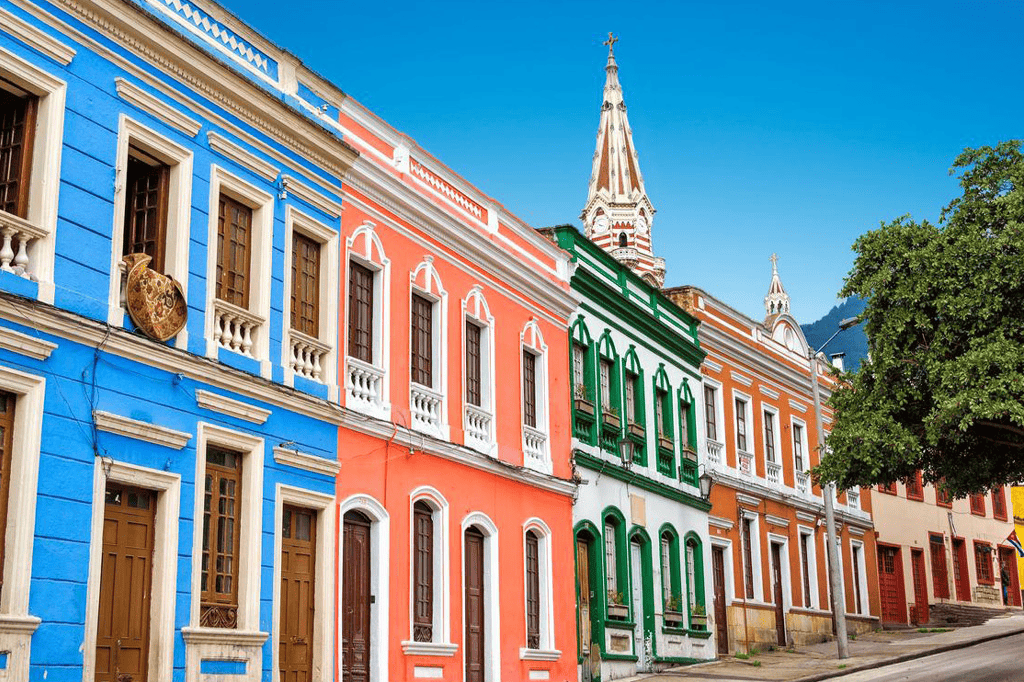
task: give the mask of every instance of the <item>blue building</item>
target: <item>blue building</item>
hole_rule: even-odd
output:
[[[15,682],[155,682],[215,680],[309,682],[333,679],[337,451],[338,426],[338,273],[342,177],[358,156],[340,137],[332,104],[345,96],[214,4],[202,8],[182,0],[61,0],[37,4],[15,0],[0,4],[0,528],[5,534],[0,557],[0,677]]]

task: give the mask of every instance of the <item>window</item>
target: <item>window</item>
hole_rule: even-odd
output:
[[[897,487],[895,482],[891,482],[889,483],[882,483],[878,484],[878,488],[880,492],[892,495],[897,495]]]
[[[680,443],[683,448],[692,448],[690,428],[690,416],[691,406],[689,402],[681,401],[680,404],[679,429],[680,433]]]
[[[923,490],[922,475],[920,471],[918,471],[906,481],[906,490],[907,498],[913,500],[923,501]]]
[[[373,319],[374,297],[374,271],[352,260],[349,265],[349,316],[348,355],[369,364],[373,364]],[[416,297],[414,294],[414,311]],[[415,325],[415,312],[413,319]]]
[[[252,210],[253,209],[221,193],[219,204],[217,243],[216,288],[216,298],[244,309],[249,308],[249,292],[251,253],[252,221]],[[293,305],[292,311],[293,327],[297,310]],[[296,282],[293,275],[293,302]],[[295,265],[293,260],[293,273]]]
[[[735,413],[737,440],[737,449],[744,451],[748,451],[747,442],[747,421],[746,414],[747,404],[745,400],[736,397],[735,402]]]
[[[941,534],[930,533],[929,538],[930,556],[931,560],[933,583],[933,591],[936,598],[949,599],[949,588],[944,539]]]
[[[661,566],[662,588],[663,598],[665,602],[665,610],[669,611],[678,610],[678,606],[672,603],[673,597],[673,593],[671,563],[671,557],[672,535],[666,532],[661,535]]]
[[[433,573],[434,563],[434,528],[433,511],[426,502],[418,501],[414,503],[414,567],[414,610],[413,639],[417,642],[433,642],[433,629],[434,615],[433,611],[434,579]]]
[[[291,297],[291,328],[313,338],[320,338],[319,304],[320,300],[320,276],[321,244],[313,239],[295,231],[292,240],[292,261],[291,272],[292,276]]]
[[[162,273],[165,268],[166,238],[170,168],[155,157],[134,146],[129,148],[126,170],[123,240],[122,256],[137,253],[149,255],[152,259],[148,267]],[[218,279],[218,292],[221,287]]]
[[[572,365],[574,389],[574,399],[587,400],[585,372],[585,359],[586,351],[584,347],[578,343],[572,343]]]
[[[660,437],[667,437],[667,429],[665,428],[664,409],[664,405],[667,400],[667,391],[659,388],[655,390],[654,413],[657,432]]]
[[[704,386],[705,408],[706,432],[708,438],[712,440],[718,440],[717,425],[716,402],[717,404],[716,390],[709,386]]]
[[[861,564],[863,557],[862,547],[856,544],[851,543],[851,547],[853,570],[854,594],[855,601],[854,604],[854,612],[859,614],[863,612],[862,588],[861,583],[862,568]]]
[[[990,585],[994,584],[992,565],[992,546],[986,543],[975,541],[974,546],[976,565],[978,583]]]
[[[481,387],[481,327],[467,319],[466,324],[465,346],[466,382],[466,402],[477,407],[482,406]]]
[[[242,454],[210,445],[207,449],[202,548],[201,599],[200,623],[205,627],[233,628],[237,626],[239,562],[241,495],[241,476]]]
[[[602,410],[606,413],[613,411],[612,392],[612,382],[611,378],[613,370],[613,365],[611,361],[602,357],[599,362],[600,378],[601,404]]]
[[[665,627],[686,628],[683,616],[686,604],[680,567],[680,545],[678,536],[673,528],[667,524],[662,527],[659,537],[661,584],[664,623]]]
[[[0,209],[22,218],[28,218],[28,204],[38,98],[0,77]]]
[[[686,558],[688,604],[691,614],[698,603],[697,590],[697,578],[698,574],[696,562],[696,544],[691,540],[686,543],[686,550],[685,554]]]
[[[525,547],[526,551],[526,610],[527,632],[527,648],[540,649],[541,623],[540,570],[539,547],[539,540],[537,534],[531,530],[526,533]]]
[[[1004,490],[1002,486],[1000,486],[991,490],[993,512],[993,516],[998,520],[1007,521],[1007,510]]]
[[[431,387],[433,383],[432,351],[433,339],[433,303],[422,295],[412,293],[412,336],[411,359],[411,380],[424,386]]]
[[[537,429],[537,390],[536,357],[533,353],[524,349],[522,353],[523,389],[523,412],[524,424]]]
[[[775,434],[775,414],[766,410],[764,412],[765,448],[766,458],[768,462],[776,463]]]
[[[800,552],[803,600],[803,606],[806,608],[813,608],[814,604],[812,598],[810,575],[810,565],[812,560],[809,555],[810,553],[809,543],[812,536],[801,532],[799,546]]]
[[[793,445],[795,470],[798,472],[805,472],[804,438],[804,429],[803,425],[793,423]]]
[[[12,394],[4,391],[0,391],[0,531],[6,534],[8,515],[11,482],[13,439],[16,397]],[[4,563],[6,551],[6,542],[0,542],[0,594],[3,589]]]
[[[637,410],[638,406],[637,399],[637,390],[638,376],[628,371],[625,378],[625,413],[629,423],[634,424],[642,423],[637,417]]]
[[[972,514],[980,516],[985,516],[986,513],[985,508],[985,496],[982,494],[972,494],[970,497],[970,510]]]
[[[952,499],[948,492],[943,488],[943,481],[939,481],[935,483],[936,501],[936,505],[948,508],[952,508]]]
[[[752,551],[752,530],[753,520],[747,517],[743,517],[742,522],[742,541],[744,580],[744,586],[746,599],[755,599],[753,562]]]
[[[616,530],[616,525],[606,521],[604,528],[605,569],[606,581],[606,588],[610,600],[614,602],[613,595],[618,598],[617,556],[616,545],[617,545]]]

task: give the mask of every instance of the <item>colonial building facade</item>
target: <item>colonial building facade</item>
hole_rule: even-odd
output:
[[[338,293],[333,275],[341,254],[342,177],[358,157],[310,94],[332,88],[282,50],[268,44],[221,9],[169,0],[7,3],[0,10],[0,486],[3,532],[0,645],[7,680],[197,681],[226,674],[237,680],[331,680],[334,676],[336,506],[334,502],[338,422]]]
[[[822,490],[812,482],[807,471],[818,463],[818,442],[812,398],[812,369],[807,342],[790,311],[789,300],[773,264],[772,280],[765,301],[766,319],[756,322],[695,286],[665,290],[666,295],[700,320],[700,342],[707,355],[703,365],[702,412],[699,429],[708,464],[717,482],[712,493],[710,552],[713,615],[719,653],[751,650],[753,646],[801,644],[823,640],[832,633]],[[867,490],[840,492],[835,506],[848,628],[855,632],[878,627],[879,602],[874,576],[875,540],[871,517],[871,497]],[[832,381],[821,358],[815,360],[825,402]],[[825,407],[823,417],[827,428],[831,413]]]

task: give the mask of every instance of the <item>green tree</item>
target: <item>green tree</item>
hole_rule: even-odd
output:
[[[958,175],[963,192],[942,211],[938,226],[904,216],[859,237],[853,247],[857,257],[840,295],[857,295],[867,303],[863,316],[871,355],[830,400],[835,413],[829,443],[831,450],[814,473],[822,480],[835,482],[840,489],[903,480],[920,468],[927,482],[945,481],[945,487],[954,497],[1024,480],[1024,161],[1019,140],[966,151],[958,156],[949,173]]]

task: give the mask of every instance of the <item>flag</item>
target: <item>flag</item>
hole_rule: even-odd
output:
[[[1024,548],[1021,544],[1016,535],[1015,529],[1010,531],[1011,532],[1007,538],[1007,541],[1017,550],[1019,557],[1024,557]]]

